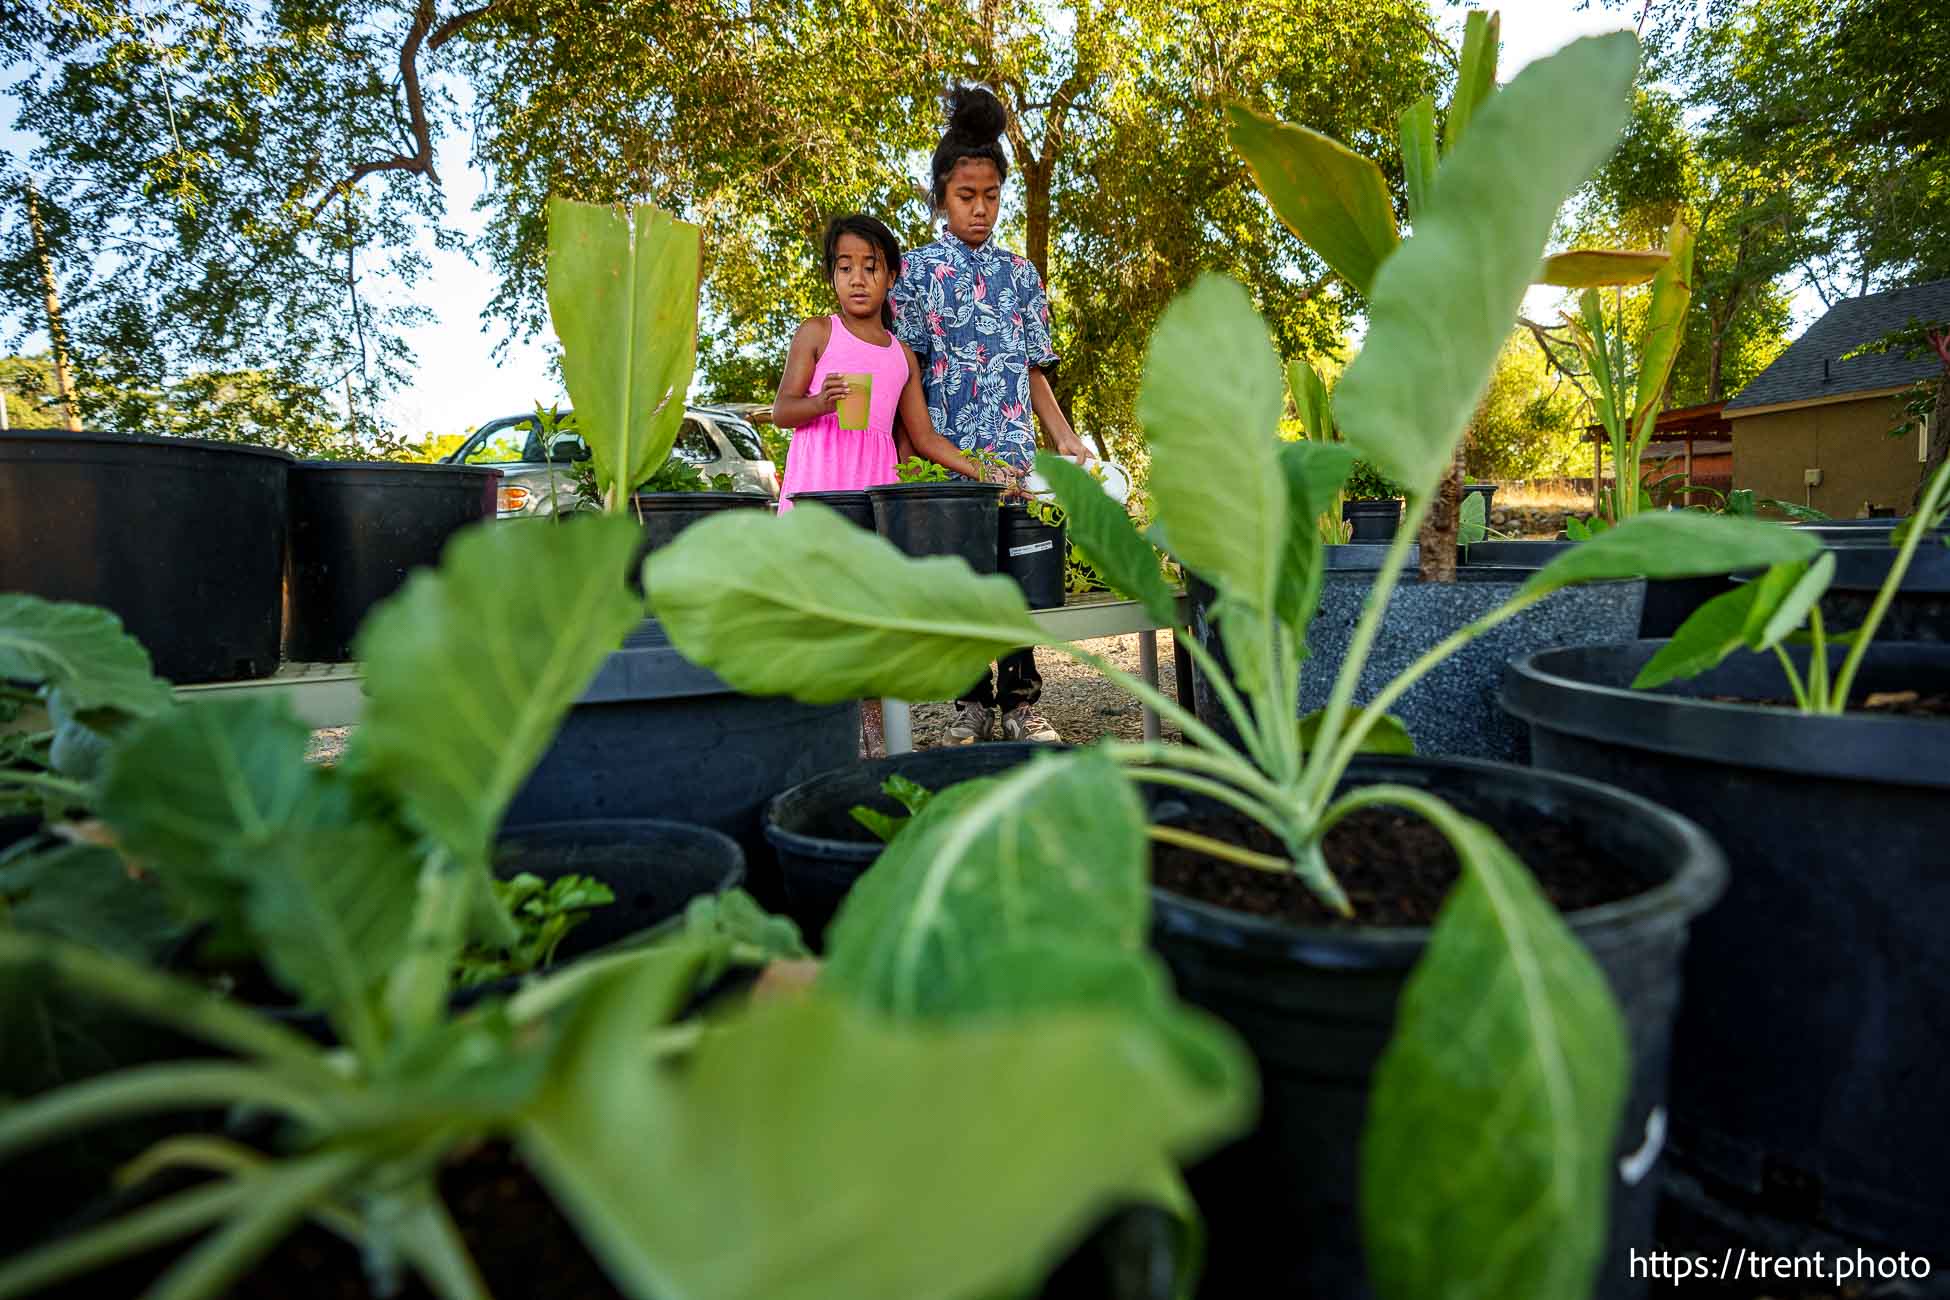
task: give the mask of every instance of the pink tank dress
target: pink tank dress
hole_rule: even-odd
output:
[[[887,347],[875,347],[855,337],[836,316],[832,316],[830,341],[816,363],[807,392],[817,392],[829,373],[869,373],[873,375],[867,430],[841,430],[836,413],[828,412],[792,434],[781,495],[780,513],[791,509],[791,495],[797,492],[854,491],[895,481],[896,454],[893,430],[900,394],[908,379],[908,362],[899,341],[890,333]]]

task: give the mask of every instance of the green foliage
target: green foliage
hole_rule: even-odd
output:
[[[1175,621],[1175,599],[1160,571],[1156,550],[1136,530],[1124,508],[1113,501],[1091,474],[1064,458],[1041,452],[1035,467],[1048,483],[1066,515],[1068,539],[1110,589],[1138,601],[1152,618],[1167,625]]]
[[[881,790],[907,810],[908,816],[892,816],[865,805],[857,805],[849,810],[849,816],[884,843],[890,843],[910,821],[923,810],[932,797],[932,792],[925,787],[896,773],[888,777],[882,784]]]
[[[549,202],[548,286],[551,322],[563,343],[563,377],[574,403],[579,430],[591,451],[592,467],[608,508],[618,512],[630,487],[649,478],[665,460],[677,434],[694,365],[700,249],[698,229],[647,203],[621,210],[554,197]]]
[[[571,873],[548,881],[523,871],[509,879],[493,881],[494,894],[513,920],[519,939],[504,950],[492,950],[477,944],[464,951],[458,962],[457,983],[462,988],[545,969],[553,964],[555,951],[569,931],[588,919],[589,911],[614,902],[614,892],[599,880]]]
[[[1400,484],[1379,471],[1367,461],[1356,459],[1352,465],[1345,484],[1346,497],[1350,500],[1378,500],[1401,499],[1406,495],[1406,489]]]
[[[1466,475],[1475,480],[1521,479],[1568,476],[1590,472],[1590,447],[1582,440],[1586,416],[1577,388],[1555,373],[1526,330],[1511,333],[1500,351],[1486,391],[1473,418],[1464,449]]]
[[[1607,528],[1576,547],[1561,552],[1525,582],[1522,594],[1541,596],[1570,585],[1628,577],[1663,579],[1701,576],[1810,560],[1820,549],[1819,541],[1808,534],[1748,520],[1686,511],[1644,513]]]
[[[1466,867],[1399,1002],[1396,1029],[1376,1070],[1361,1154],[1361,1220],[1370,1277],[1381,1300],[1477,1295],[1544,1300],[1589,1295],[1605,1244],[1615,1137],[1630,1075],[1625,1027],[1602,974],[1510,851],[1485,826],[1450,813],[1441,823]],[[1469,1175],[1479,1160],[1494,1168],[1491,1176]]]
[[[668,458],[654,474],[633,489],[637,493],[700,492],[728,492],[737,490],[736,479],[729,474],[704,475],[696,466],[679,458]]]
[[[947,482],[951,476],[946,468],[936,463],[915,455],[907,458],[896,466],[896,480],[903,483],[922,482]]]
[[[409,821],[439,842],[457,863],[486,869],[489,844],[507,806],[600,662],[642,615],[624,580],[642,537],[632,520],[584,517],[562,525],[538,521],[462,532],[447,548],[438,571],[414,573],[399,593],[375,611],[358,633],[357,656],[366,667],[367,714],[354,743],[352,762],[396,788]],[[549,591],[553,616],[542,620],[508,597],[510,590]],[[468,671],[479,662],[491,671]]]
[[[879,536],[868,533],[829,511],[794,511],[775,519],[754,511],[730,511],[689,528],[646,561],[644,586],[674,645],[691,661],[708,665],[734,687],[755,695],[788,694],[822,704],[882,695],[921,700],[954,697],[999,655],[1044,640],[1015,583],[1004,576],[976,577],[960,559],[940,557],[911,562]],[[817,572],[832,575],[813,589],[805,588],[800,575]]]
[[[1319,132],[1278,122],[1237,105],[1228,108],[1229,141],[1252,169],[1255,181],[1286,225],[1358,291],[1368,294],[1380,265],[1395,251],[1399,241],[1389,189],[1380,169],[1365,158]]]

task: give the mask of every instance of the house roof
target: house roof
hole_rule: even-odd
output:
[[[1754,408],[1771,408],[1833,400],[1853,394],[1893,389],[1930,377],[1941,369],[1935,359],[1913,360],[1898,352],[1865,355],[1845,360],[1844,355],[1907,325],[1912,319],[1950,321],[1950,277],[1918,285],[1850,299],[1835,304],[1767,368],[1725,405],[1729,416]]]
[[[1679,408],[1668,408],[1657,416],[1650,442],[1684,442],[1707,436],[1732,434],[1732,423],[1722,415],[1726,402],[1714,402]],[[1586,425],[1586,440],[1603,443],[1610,440],[1603,424],[1594,423]]]

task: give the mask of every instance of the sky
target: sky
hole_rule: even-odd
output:
[[[506,334],[502,326],[485,322],[483,313],[497,286],[493,271],[460,252],[435,249],[430,233],[422,236],[421,249],[432,264],[415,289],[436,319],[405,334],[419,361],[416,382],[392,398],[389,414],[408,434],[457,432],[496,417],[530,409],[537,400],[549,403],[565,399],[558,381],[549,374],[548,351],[554,336],[511,342],[498,358],[493,348]],[[1506,81],[1526,64],[1579,36],[1624,26],[1622,18],[1593,7],[1580,13],[1576,0],[1499,0],[1503,46],[1498,75]],[[463,130],[444,137],[437,146],[436,167],[443,181],[448,225],[472,238],[483,225],[473,208],[487,181],[484,173],[469,165],[470,140]],[[0,128],[0,145],[19,155],[31,141],[8,127]],[[1533,315],[1549,309],[1551,297],[1534,293],[1525,310]],[[1450,5],[1442,12],[1445,26],[1460,29],[1463,9]],[[16,111],[12,99],[0,96],[0,121],[11,124]],[[27,350],[46,347],[45,333],[28,338]]]

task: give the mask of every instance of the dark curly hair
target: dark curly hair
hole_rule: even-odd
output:
[[[937,210],[945,204],[947,179],[957,164],[965,159],[984,160],[994,163],[1000,179],[1007,180],[1008,164],[999,142],[1006,126],[1006,115],[1003,105],[991,91],[981,86],[956,85],[947,95],[948,128],[933,155],[931,198]]]
[[[870,216],[856,213],[835,217],[827,224],[823,240],[823,261],[826,277],[830,283],[835,271],[839,238],[849,234],[866,241],[878,251],[886,267],[890,285],[900,272],[901,252],[897,239],[885,224]],[[881,313],[884,327],[892,329],[893,319],[891,305],[883,299]]]

